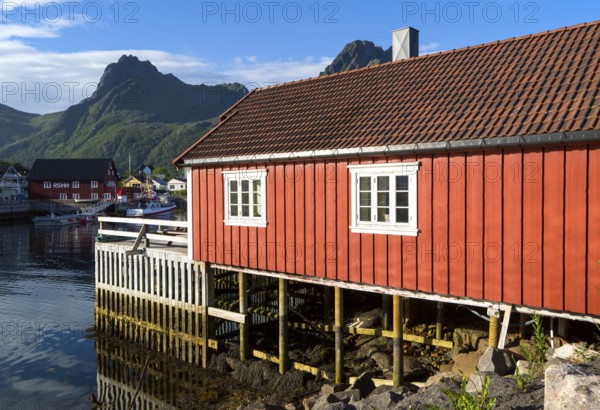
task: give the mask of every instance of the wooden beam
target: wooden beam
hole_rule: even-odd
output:
[[[279,298],[279,370],[280,374],[284,374],[289,368],[288,321],[288,280],[281,278],[279,281],[279,290],[278,294]]]
[[[393,342],[393,384],[395,387],[404,385],[403,346],[403,325],[404,321],[403,306],[403,301],[401,296],[393,296],[393,331],[394,335]]]
[[[440,340],[441,339],[443,338],[443,330],[444,310],[444,306],[442,302],[437,302],[436,311],[436,339]]]
[[[512,307],[508,306],[506,309],[502,309],[504,310],[504,314],[502,326],[500,336],[498,343],[498,348],[500,349],[504,349],[508,331],[510,320]]]
[[[344,347],[343,343],[344,341],[343,337],[344,321],[344,311],[343,307],[344,303],[343,296],[343,290],[338,287],[334,287],[334,303],[335,307],[334,314],[335,349],[335,383],[339,384],[344,382]]]
[[[247,280],[248,276],[246,273],[241,272],[238,274],[239,294],[239,310],[242,315],[248,319],[251,317],[248,314],[248,300],[247,296],[248,286]],[[240,324],[239,330],[240,334],[240,360],[244,361],[249,358],[249,332],[250,324],[245,322]]]
[[[129,256],[139,253],[138,250],[139,245],[140,245],[142,240],[144,239],[146,235],[147,229],[146,225],[142,225],[142,226],[136,238],[136,240],[134,244],[132,249],[128,251],[126,251],[126,255]]]
[[[202,303],[204,310],[202,317],[202,330],[203,346],[207,346],[209,338],[211,337],[214,332],[214,328],[212,325],[209,314],[209,307],[214,307],[214,271],[211,265],[207,263],[200,263],[201,271],[201,276],[202,286],[201,290],[202,294]],[[205,369],[208,365],[208,349],[204,348],[202,350],[202,365]]]
[[[208,307],[208,313],[209,317],[215,317],[226,320],[242,324],[246,322],[246,315],[239,313],[213,307]]]

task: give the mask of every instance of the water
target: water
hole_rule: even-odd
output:
[[[97,228],[96,224],[62,227],[35,228],[30,223],[9,225],[0,225],[0,409],[12,409],[19,410],[38,409],[89,408],[87,395],[96,390],[96,358],[94,341],[86,336],[86,329],[94,325],[94,259],[93,246]]]

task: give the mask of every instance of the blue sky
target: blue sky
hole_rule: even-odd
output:
[[[434,52],[474,45],[600,19],[600,3],[596,0],[548,1],[468,1],[360,1],[356,0],[238,1],[111,1],[107,0],[81,1],[20,0],[0,2],[0,103],[28,112],[43,113],[59,111],[91,95],[106,65],[117,60],[121,54],[133,54],[156,65],[161,72],[173,74],[191,84],[241,81],[250,88],[315,76],[333,59],[346,43],[356,39],[369,40],[385,48],[391,45],[391,30],[411,25],[420,31],[421,53]]]

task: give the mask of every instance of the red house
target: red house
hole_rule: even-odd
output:
[[[47,199],[69,201],[90,201],[115,199],[119,179],[113,159],[36,159],[28,176],[29,199]]]
[[[510,305],[523,312],[545,311],[557,316],[599,319],[600,305],[600,21],[426,56],[413,56],[387,64],[255,90],[222,115],[220,123],[174,161],[176,166],[188,168],[189,221],[194,236],[189,249],[192,259],[239,271],[391,294],[457,303]]]

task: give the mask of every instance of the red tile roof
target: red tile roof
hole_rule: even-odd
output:
[[[190,160],[348,148],[547,134],[568,131],[595,130],[599,128],[600,96],[600,21],[572,27],[399,61],[323,77],[309,79],[256,90],[245,97],[223,115],[221,123],[175,160],[177,164]]]

